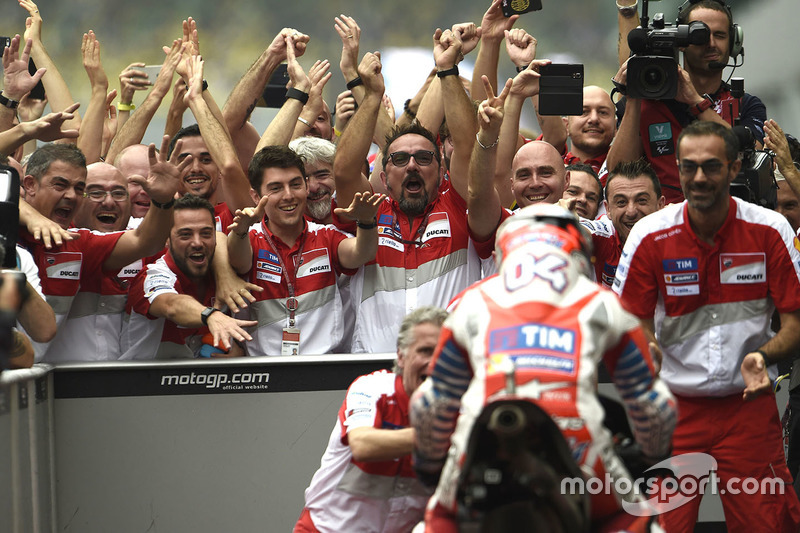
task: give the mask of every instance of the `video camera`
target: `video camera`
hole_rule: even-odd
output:
[[[710,38],[710,28],[702,21],[694,21],[688,24],[672,24],[665,22],[663,13],[655,13],[651,26],[648,15],[648,0],[643,0],[643,5],[640,26],[630,31],[628,35],[628,42],[632,55],[628,62],[627,73],[627,95],[633,98],[657,100],[674,98],[677,94],[678,82],[678,48],[708,43]]]
[[[742,166],[740,171],[731,183],[730,188],[731,195],[760,206],[774,210],[777,205],[777,184],[775,180],[773,169],[773,158],[771,152],[767,150],[757,150],[755,146],[756,140],[753,134],[748,127],[741,125],[741,117],[736,117],[733,122],[732,128],[737,137],[739,142]],[[744,94],[744,78],[731,78],[731,97],[741,99]]]

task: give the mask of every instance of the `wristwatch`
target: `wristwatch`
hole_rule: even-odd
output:
[[[201,313],[201,321],[204,326],[208,326],[208,319],[212,313],[219,311],[219,309],[212,307],[206,307]]]
[[[713,107],[715,104],[712,98],[707,94],[703,94],[703,101],[700,102],[694,105],[689,108],[689,112],[692,116],[696,118],[705,111]]]

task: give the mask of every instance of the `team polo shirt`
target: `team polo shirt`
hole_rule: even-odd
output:
[[[215,220],[215,224],[216,230],[225,234],[226,236],[229,232],[228,228],[233,222],[233,217],[226,203],[222,202],[214,206]]]
[[[22,238],[29,247],[39,272],[46,301],[54,310],[58,327],[57,335],[48,343],[33,343],[37,362],[55,363],[78,361],[113,360],[119,356],[119,329],[114,330],[114,326],[120,319],[118,315],[120,310],[117,294],[112,291],[104,292],[103,280],[107,277],[102,267],[124,232],[103,233],[84,229],[70,229],[81,236],[77,239],[65,242],[62,246],[48,250],[28,234],[23,234]]]
[[[613,284],[617,268],[622,252],[622,245],[612,222],[606,217],[596,220],[580,219],[581,224],[590,231],[592,238],[595,280],[599,284],[610,289]]]
[[[202,299],[197,298],[198,287],[179,269],[169,251],[155,262],[147,265],[133,281],[130,288],[121,340],[122,355],[120,360],[149,359],[190,358],[197,356],[202,344],[202,336],[210,331],[205,327],[196,328],[182,327],[167,319],[155,316],[149,313],[150,307],[157,297],[164,294],[187,294],[197,299],[205,306],[213,306],[216,287],[213,275],[207,275],[207,286]]]
[[[739,368],[745,355],[761,347],[772,335],[769,325],[775,307],[780,312],[792,312],[800,309],[800,244],[783,215],[732,197],[727,219],[717,233],[713,247],[699,240],[689,225],[686,203],[671,205],[638,221],[627,239],[617,271],[614,287],[628,309],[641,318],[654,318],[657,336],[664,354],[661,376],[675,393],[687,396],[725,396],[740,393],[745,389]]]
[[[378,249],[375,260],[368,262],[353,278],[351,289],[358,306],[352,350],[356,352],[378,353],[395,352],[398,330],[403,318],[410,312],[420,306],[433,306],[445,308],[450,300],[481,277],[481,258],[490,258],[494,245],[494,236],[484,242],[476,242],[471,238],[466,215],[466,202],[447,182],[440,190],[423,215],[409,219],[394,200],[388,199],[381,204],[377,215]]]
[[[667,203],[683,202],[684,197],[680,186],[678,168],[676,162],[676,151],[678,138],[683,129],[695,119],[688,111],[688,106],[673,100],[641,100],[640,137],[645,156],[659,177]],[[742,125],[747,126],[757,140],[763,141],[764,133],[763,129],[766,118],[766,109],[761,99],[746,93],[742,99]],[[732,97],[728,85],[723,85],[720,91],[711,96],[715,103],[714,109],[728,124],[732,123],[732,118],[739,118],[739,105],[737,100]]]
[[[348,442],[348,432],[358,427],[372,427],[383,430],[398,430],[409,426],[408,410],[409,398],[404,389],[401,376],[382,370],[357,378],[350,386],[320,465],[305,493],[305,505],[316,528],[323,533],[346,531],[396,533],[407,533],[421,520],[430,493],[416,480],[409,455],[394,460],[371,462],[359,462],[353,458]]]
[[[252,356],[280,355],[283,329],[288,326],[288,312],[285,304],[289,296],[289,290],[277,252],[285,265],[290,279],[296,268],[295,296],[299,302],[295,317],[295,327],[300,329],[299,354],[324,354],[339,350],[342,343],[350,339],[344,339],[345,324],[342,298],[337,281],[340,274],[353,275],[357,270],[341,267],[338,252],[339,244],[351,235],[330,226],[304,221],[304,231],[291,248],[273,234],[268,233],[278,250],[273,250],[264,235],[264,226],[250,227],[249,238],[253,253],[253,261],[247,280],[265,289],[260,293],[253,293],[257,300],[249,305],[250,318],[258,322],[257,328],[251,332],[254,341],[247,341],[248,354]],[[297,258],[302,244],[302,258]]]

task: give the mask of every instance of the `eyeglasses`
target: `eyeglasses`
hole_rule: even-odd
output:
[[[699,164],[690,160],[681,160],[679,163],[679,167],[680,173],[686,176],[694,176],[696,173],[698,168],[702,168],[704,175],[710,177],[715,177],[719,175],[724,165],[720,160],[712,159]]]
[[[427,166],[431,164],[434,158],[435,154],[433,151],[424,150],[420,150],[412,153],[401,151],[390,153],[388,157],[391,162],[397,167],[405,167],[409,163],[411,158],[413,157],[417,164],[421,166]]]
[[[104,201],[107,195],[111,196],[113,200],[118,202],[126,200],[128,197],[128,191],[124,189],[115,189],[111,191],[107,191],[98,189],[95,189],[84,193],[83,196],[95,202],[100,203]]]

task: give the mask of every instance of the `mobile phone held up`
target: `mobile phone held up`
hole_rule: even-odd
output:
[[[581,115],[583,111],[583,98],[584,64],[551,64],[540,67],[539,115],[556,115],[560,116],[575,115]]]
[[[541,0],[503,0],[501,6],[504,17],[510,17],[513,15],[526,13],[532,11],[537,11],[542,9],[542,5]]]

